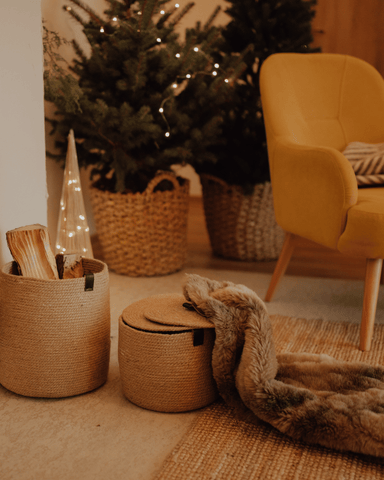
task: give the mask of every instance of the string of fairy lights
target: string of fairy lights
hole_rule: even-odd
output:
[[[176,82],[180,79],[184,79],[184,81],[187,81],[197,74],[202,74],[206,75],[217,76],[220,70],[220,66],[217,62],[213,64],[214,70],[211,72],[202,71],[204,72],[194,72],[193,74],[189,73],[183,76],[177,76],[171,86],[175,90],[183,85]],[[167,131],[165,133],[165,137],[170,137],[170,126],[168,121],[165,115],[164,106],[166,102],[172,98],[172,95],[170,95],[162,100],[161,104],[158,110],[161,116],[167,127]],[[196,46],[193,48],[194,52],[204,55],[207,59],[211,60],[200,48]],[[134,13],[139,16],[143,14],[137,7]],[[118,20],[117,16],[112,17],[112,21],[117,24]],[[176,53],[175,57],[181,60],[182,56],[180,53]],[[159,36],[156,40],[158,44],[162,44],[162,40]],[[105,33],[105,29],[102,25],[100,28],[100,33]],[[161,10],[159,15],[164,15],[167,13],[165,10]],[[228,84],[230,82],[229,78],[225,78],[224,82]],[[177,2],[174,6],[177,10],[180,6]],[[72,10],[70,6],[65,7],[67,11]],[[135,4],[130,7],[132,8]]]

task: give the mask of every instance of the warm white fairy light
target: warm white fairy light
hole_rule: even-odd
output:
[[[111,19],[115,22],[118,20],[116,16]]]
[[[165,137],[170,137],[170,126],[165,115],[164,116],[164,111],[163,104],[172,97],[170,96],[163,100],[160,107],[158,111],[162,114],[163,119],[166,124],[168,129],[165,134]],[[220,65],[216,62],[214,65],[215,70],[210,73],[206,72],[195,72],[195,74],[199,73],[202,74],[216,76],[218,75],[218,70],[220,69]],[[189,73],[184,76],[177,76],[177,78],[191,79],[192,75]],[[172,88],[177,89],[179,86],[176,82],[171,85]],[[199,47],[196,46],[192,49],[196,52],[200,52]],[[175,57],[177,58],[181,58],[181,54],[176,52]],[[186,80],[180,84],[181,89],[184,90],[183,86],[186,82]],[[207,59],[212,60],[202,51],[201,52]],[[226,78],[224,81],[225,83],[229,83],[229,79]],[[177,8],[180,6],[176,3],[175,7]],[[157,41],[159,42],[162,40],[158,38]],[[175,95],[178,95],[178,92],[176,91]]]
[[[180,6],[177,2],[175,5],[175,8],[179,8]]]
[[[79,215],[79,217],[81,220],[85,220],[85,219],[84,215]]]
[[[66,10],[69,11],[73,10],[72,9],[70,6],[66,6]]]
[[[69,232],[68,235],[69,237],[73,237],[74,235],[74,233],[73,232]]]
[[[100,27],[100,32],[103,33],[104,33],[104,28],[102,27]]]
[[[164,15],[165,13],[164,9],[163,11],[162,9],[160,12],[161,15]]]
[[[81,226],[77,226],[77,228],[76,226],[77,230],[81,230]]]
[[[157,42],[160,43],[161,43],[161,38],[157,38]]]

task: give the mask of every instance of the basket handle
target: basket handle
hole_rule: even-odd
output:
[[[151,194],[155,188],[162,180],[166,179],[172,182],[175,190],[179,188],[180,186],[175,174],[169,172],[161,171],[148,183],[148,185],[144,193],[147,195]]]
[[[223,180],[222,179],[212,175],[203,173],[205,174],[200,174],[200,177],[203,179],[211,181],[219,184],[223,186],[224,187],[228,187],[229,185]]]

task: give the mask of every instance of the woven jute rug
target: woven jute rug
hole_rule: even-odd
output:
[[[185,437],[168,457],[154,480],[269,480],[371,480],[384,479],[384,459],[350,453],[339,452],[321,447],[309,445],[294,441],[266,424],[254,425],[236,419],[232,412],[221,400],[202,411]],[[280,316],[271,316],[277,352],[294,352],[325,353],[341,360],[362,362],[373,365],[384,364],[384,325],[376,325],[370,353],[358,350],[359,332],[359,325],[348,323],[336,323],[320,320],[299,319]]]

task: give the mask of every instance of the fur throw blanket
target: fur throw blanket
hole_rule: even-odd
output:
[[[227,404],[244,420],[255,422],[259,419],[268,423],[283,433],[295,439],[339,450],[384,457],[384,368],[371,366],[361,363],[340,362],[327,355],[307,354],[286,354],[276,355],[271,324],[265,305],[253,291],[242,285],[215,281],[195,275],[189,275],[183,290],[185,298],[193,305],[196,311],[214,323],[216,335],[212,358],[213,373],[220,394]]]

